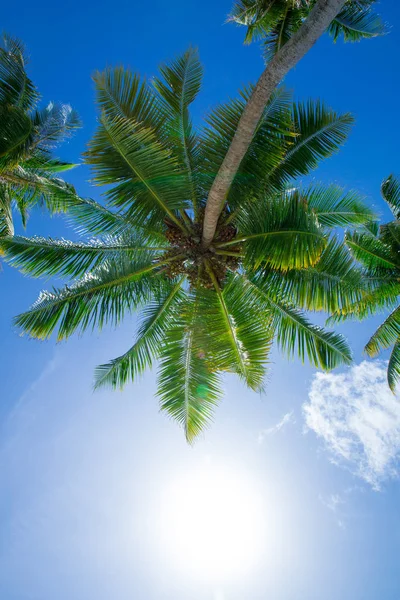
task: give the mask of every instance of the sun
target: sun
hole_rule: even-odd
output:
[[[165,560],[174,568],[191,577],[218,582],[235,579],[248,573],[256,564],[262,551],[265,535],[264,509],[260,493],[249,477],[234,470],[207,465],[189,474],[181,475],[167,485],[160,497],[158,526],[160,547]]]

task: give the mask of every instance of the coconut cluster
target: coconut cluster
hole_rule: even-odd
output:
[[[216,249],[214,245],[205,250],[201,245],[202,227],[201,223],[193,223],[191,236],[187,234],[175,224],[167,221],[165,234],[170,244],[170,249],[164,253],[163,259],[169,259],[180,256],[177,260],[172,260],[163,270],[166,275],[172,279],[184,274],[191,284],[201,285],[206,288],[213,288],[213,284],[204,263],[207,261],[211,267],[218,282],[223,286],[228,270],[235,271],[239,268],[239,258],[235,256],[216,254]],[[226,224],[221,218],[214,243],[232,241],[237,233],[236,228],[230,224]],[[228,248],[231,252],[240,252],[241,248],[238,244]]]

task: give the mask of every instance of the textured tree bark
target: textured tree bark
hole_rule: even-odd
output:
[[[217,223],[230,187],[253,137],[255,131],[264,109],[271,95],[276,87],[284,77],[303,57],[311,48],[340,11],[347,0],[318,0],[307,19],[289,41],[282,47],[268,64],[258,81],[240,119],[237,130],[222,164],[210,190],[206,205],[203,229],[202,244],[204,248],[208,248],[212,241],[216,231]]]

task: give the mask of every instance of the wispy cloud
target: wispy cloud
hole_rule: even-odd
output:
[[[379,489],[382,482],[398,475],[397,467],[400,456],[400,398],[393,395],[388,386],[386,378],[387,363],[380,361],[365,361],[340,374],[317,373],[312,380],[308,401],[303,406],[306,425],[324,440],[333,461],[347,466],[351,471],[364,479],[375,489]]]
[[[334,514],[337,526],[341,529],[345,530],[346,528],[345,522],[342,514],[342,508],[345,503],[345,501],[339,494],[335,493],[329,495],[325,497],[321,495],[319,497],[320,502],[330,511]]]
[[[294,416],[294,411],[290,411],[283,416],[278,423],[268,428],[262,430],[258,435],[258,444],[262,444],[267,436],[274,435],[280,431],[286,426],[291,423],[295,423]]]
[[[9,421],[11,421],[18,415],[21,410],[30,400],[32,395],[47,377],[52,374],[57,366],[57,359],[55,355],[45,366],[43,370],[39,375],[24,391],[15,404],[8,417]]]
[[[330,510],[335,513],[337,512],[339,506],[343,504],[344,504],[344,500],[342,498],[339,494],[331,494],[326,498],[322,497],[324,496],[319,496],[320,501]]]

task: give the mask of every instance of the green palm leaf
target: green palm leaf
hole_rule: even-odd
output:
[[[133,119],[137,123],[144,127],[157,131],[158,135],[162,134],[166,116],[162,106],[152,88],[136,74],[122,67],[118,67],[95,72],[93,76],[96,90],[96,99],[102,115],[109,121],[121,118]]]
[[[215,293],[204,294],[203,299],[202,313],[208,325],[210,338],[209,343],[211,357],[215,370],[224,370],[237,373],[252,390],[262,390],[264,381],[266,364],[271,345],[271,336],[268,326],[268,318],[263,316],[245,297],[246,291],[239,276],[235,278],[222,290],[209,264],[208,271],[214,286]]]
[[[95,374],[95,388],[109,386],[122,389],[129,381],[133,381],[147,369],[153,365],[153,361],[160,356],[166,335],[174,324],[178,315],[177,311],[185,296],[182,287],[183,280],[181,279],[174,285],[166,288],[143,309],[142,320],[137,335],[137,339],[131,348],[124,354],[103,365],[97,366]]]
[[[342,35],[345,42],[356,42],[366,38],[371,38],[385,34],[385,26],[380,17],[373,11],[371,6],[376,0],[353,0],[346,3],[344,7],[331,24],[328,31],[335,41]]]
[[[179,170],[177,160],[171,156],[170,151],[161,144],[152,130],[142,126],[132,119],[120,117],[110,121],[104,114],[101,120],[102,126],[93,139],[86,154],[87,160],[95,169],[95,182],[100,185],[111,185],[120,182],[107,192],[107,197],[113,205],[127,210],[128,216],[140,224],[150,221],[154,224],[162,224],[166,216],[179,227],[184,227],[175,215],[175,210],[186,208],[187,193],[184,174]]]
[[[71,202],[71,195],[76,197],[74,188],[60,179],[35,168],[25,168],[23,162],[10,171],[4,170],[1,176],[5,183],[7,183],[10,189],[10,194],[12,198],[19,206],[32,207],[37,204],[44,205],[52,213],[63,212],[67,209]]]
[[[280,164],[271,171],[269,180],[271,185],[278,188],[296,177],[307,174],[318,166],[319,162],[337,152],[347,139],[354,120],[352,116],[348,113],[341,115],[328,108],[320,101],[310,101],[306,103],[299,103],[294,106],[293,120],[294,124],[294,131],[297,135],[294,142],[283,158]]]
[[[33,109],[39,99],[39,95],[33,83],[27,75],[25,67],[26,62],[25,49],[23,45],[20,41],[3,33],[2,39],[3,43],[0,49],[0,105],[11,105],[25,111]]]
[[[396,220],[385,224],[380,226],[380,232],[379,239],[389,248],[393,258],[397,261],[399,255],[400,249],[400,221]]]
[[[36,277],[56,275],[66,275],[72,277],[80,277],[90,270],[98,267],[107,260],[134,260],[138,255],[143,260],[144,258],[153,259],[155,251],[166,251],[166,246],[154,247],[150,246],[148,239],[138,235],[130,237],[126,236],[112,237],[101,240],[97,239],[87,243],[72,242],[64,239],[55,240],[38,237],[30,238],[18,236],[0,239],[0,246],[9,262],[24,273],[32,275]]]
[[[369,356],[375,356],[383,349],[389,348],[400,340],[400,307],[396,307],[393,311],[378,328],[370,339],[365,348],[365,350]]]
[[[253,40],[262,40],[266,50],[266,59],[271,58],[293,35],[300,27],[317,1],[315,0],[238,0],[234,5],[229,19],[247,27],[245,43],[249,43]],[[342,34],[345,42],[354,42],[365,38],[369,38],[384,34],[386,28],[378,15],[372,11],[372,7],[376,0],[348,0],[341,11],[328,27],[328,32],[336,41]]]
[[[383,181],[381,188],[381,192],[384,199],[387,203],[392,211],[397,220],[400,216],[400,179],[396,177],[392,174],[387,179]]]
[[[313,266],[318,260],[326,244],[326,239],[314,212],[307,207],[298,191],[267,198],[263,202],[255,203],[246,213],[240,212],[236,220],[239,231],[238,236],[233,240],[229,242],[218,244],[218,248],[227,248],[244,242],[245,260],[250,269],[256,269],[262,264],[275,269],[284,270]]]
[[[395,342],[389,361],[387,374],[389,387],[394,393],[396,385],[399,381],[400,377],[400,342]]]
[[[76,168],[80,164],[76,163],[67,163],[51,157],[47,153],[41,151],[35,153],[27,158],[24,159],[22,163],[23,167],[28,170],[32,169],[36,172],[42,172],[51,177],[54,175]]]
[[[323,311],[331,313],[359,302],[368,283],[365,272],[357,267],[347,247],[336,238],[331,238],[315,266],[304,269],[293,269],[283,273],[270,270],[264,272],[265,284],[278,294],[287,299],[289,303],[299,308],[317,311]]]
[[[31,134],[32,126],[30,119],[21,109],[11,106],[0,106],[0,119],[1,125],[0,148],[0,172],[6,168],[17,164],[21,156],[21,147]]]
[[[168,331],[174,326],[178,315],[177,311],[185,296],[182,287],[183,280],[181,279],[174,285],[169,287],[147,305],[143,311],[143,319],[140,325],[134,345],[125,353],[121,356],[97,367],[95,374],[95,388],[106,386],[122,389],[128,381],[133,381],[148,368],[152,368],[153,360],[159,357]]]
[[[369,270],[383,270],[387,271],[388,275],[394,270],[398,269],[400,265],[398,257],[393,256],[390,248],[379,239],[368,233],[353,233],[346,235],[346,243],[352,252],[355,258],[365,266]]]
[[[246,26],[245,44],[255,40],[263,40],[264,43],[271,44],[271,48],[279,49],[285,40],[287,41],[290,32],[296,31],[295,22],[300,25],[302,20],[307,14],[309,7],[313,4],[313,0],[270,0],[266,2],[263,0],[236,0],[230,14],[229,19],[240,25]],[[277,43],[280,35],[282,44]]]
[[[199,140],[193,128],[188,109],[189,105],[193,102],[200,90],[203,75],[203,71],[196,49],[190,48],[184,54],[169,65],[161,65],[160,71],[165,81],[156,78],[153,83],[165,104],[165,111],[169,116],[166,122],[168,133],[172,146],[177,153],[189,179],[190,195],[193,207],[197,213],[198,208],[196,166]]]
[[[344,338],[340,335],[332,332],[328,332],[310,323],[300,311],[272,292],[267,283],[259,275],[248,280],[248,284],[251,288],[261,310],[270,314],[272,328],[276,334],[278,343],[281,348],[288,356],[292,356],[296,353],[304,363],[306,355],[314,367],[330,370],[342,364],[350,364],[352,360],[351,352]]]
[[[366,291],[361,288],[361,298],[356,301],[352,304],[347,304],[343,307],[336,310],[328,319],[328,324],[335,324],[353,318],[360,320],[373,315],[378,311],[382,311],[388,308],[393,309],[398,303],[398,297],[400,293],[400,284],[397,277],[373,277],[369,278],[367,274],[364,279],[366,284],[371,286]]]
[[[325,227],[333,228],[338,227],[356,227],[374,220],[376,216],[370,208],[366,206],[364,197],[356,191],[345,192],[341,187],[334,185],[325,186],[323,185],[314,185],[303,192],[302,196],[310,209],[314,210],[318,217],[319,223]]]
[[[67,193],[64,198],[66,209],[67,209],[70,223],[74,225],[78,232],[99,235],[119,235],[126,232],[132,234],[137,229],[132,222],[129,221],[124,214],[114,212],[93,200],[81,198],[74,193]],[[159,236],[163,239],[163,236]]]
[[[32,146],[44,150],[48,150],[53,148],[66,139],[70,138],[82,125],[78,114],[69,104],[57,104],[50,102],[45,109],[36,111],[32,118],[32,125],[34,129],[34,134],[32,142]]]
[[[14,232],[11,203],[8,190],[6,186],[2,186],[0,189],[0,239],[6,236],[12,236]],[[4,252],[0,251],[1,255]]]
[[[199,324],[198,304],[195,298],[188,305],[178,321],[167,331],[162,347],[158,381],[158,391],[161,409],[166,412],[183,427],[187,441],[192,444],[195,437],[200,434],[211,421],[214,409],[221,395],[217,373],[211,371],[205,358],[204,341]]]
[[[83,331],[89,327],[101,327],[106,323],[118,324],[128,311],[133,311],[144,302],[150,298],[151,288],[160,284],[148,275],[163,263],[151,263],[139,260],[113,261],[109,260],[100,267],[86,275],[80,280],[70,286],[66,286],[59,290],[55,289],[51,292],[43,291],[30,310],[16,317],[15,322],[25,332],[36,338],[45,339],[49,337],[58,325],[58,340],[67,338],[77,330]]]

